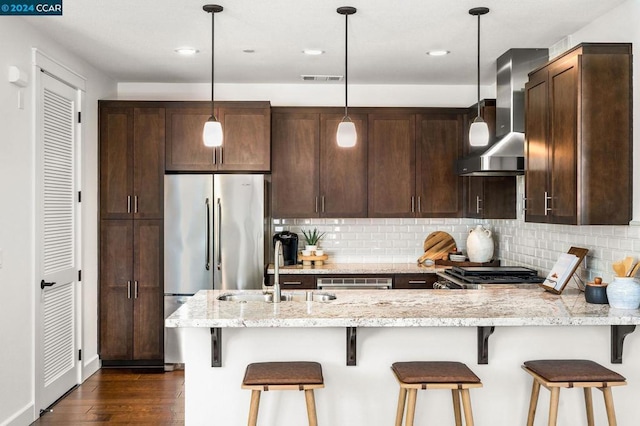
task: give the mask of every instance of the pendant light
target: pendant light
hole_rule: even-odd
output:
[[[213,4],[203,5],[203,10],[212,15],[212,28],[211,35],[212,39],[211,70],[211,116],[204,125],[203,134],[203,141],[205,146],[212,147],[217,147],[222,146],[223,138],[223,133],[221,124],[215,116],[214,111],[214,20],[215,14],[223,11],[223,6]]]
[[[345,16],[345,114],[338,126],[336,138],[338,147],[355,147],[357,140],[357,134],[355,125],[348,116],[348,16],[356,13],[357,9],[353,7],[345,6],[337,8],[337,13]]]
[[[469,134],[469,142],[471,146],[486,146],[489,141],[489,131],[487,123],[482,118],[480,114],[480,16],[488,13],[489,9],[485,7],[478,7],[468,10],[470,15],[477,16],[478,20],[477,49],[477,116],[470,127]]]

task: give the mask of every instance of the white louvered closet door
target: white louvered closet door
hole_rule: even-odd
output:
[[[78,197],[77,186],[79,165],[77,160],[78,122],[78,92],[71,87],[41,72],[41,88],[38,101],[36,126],[37,178],[37,190],[36,194],[38,205],[37,224],[38,252],[40,268],[40,282],[36,283],[39,300],[36,307],[36,364],[36,386],[38,394],[37,403],[41,410],[49,406],[78,383],[79,373],[78,349],[79,345],[78,302],[78,231]]]

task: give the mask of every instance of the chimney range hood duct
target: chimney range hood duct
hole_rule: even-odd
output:
[[[458,174],[464,176],[508,176],[524,174],[524,87],[528,79],[528,73],[542,65],[548,61],[548,49],[510,49],[497,59],[496,134],[498,141],[494,143],[483,153],[471,155],[458,160],[457,165]]]

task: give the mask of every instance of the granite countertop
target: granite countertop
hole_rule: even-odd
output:
[[[388,263],[384,264],[370,263],[346,263],[326,264],[318,266],[310,266],[296,265],[280,267],[280,274],[407,274],[434,273],[445,270],[447,267],[439,265],[430,266],[420,265],[416,263]],[[268,274],[274,274],[274,265],[269,263],[267,271]]]
[[[338,297],[330,302],[306,302],[288,301],[277,304],[262,302],[234,302],[217,300],[218,295],[237,292],[222,292],[218,290],[201,290],[164,322],[167,327],[205,327],[214,328],[237,327],[421,327],[444,326],[514,326],[627,325],[640,324],[640,310],[627,310],[613,309],[606,305],[586,304],[583,293],[575,289],[565,289],[562,295],[555,295],[536,287],[527,289],[517,288],[491,288],[476,290],[343,290],[331,292]]]

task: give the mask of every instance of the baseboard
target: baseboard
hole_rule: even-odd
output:
[[[86,362],[82,367],[82,382],[83,382],[100,369],[101,365],[99,356],[97,354]]]
[[[22,426],[30,424],[36,420],[33,402],[30,403],[17,412],[6,420],[1,422],[0,421],[0,426]]]

